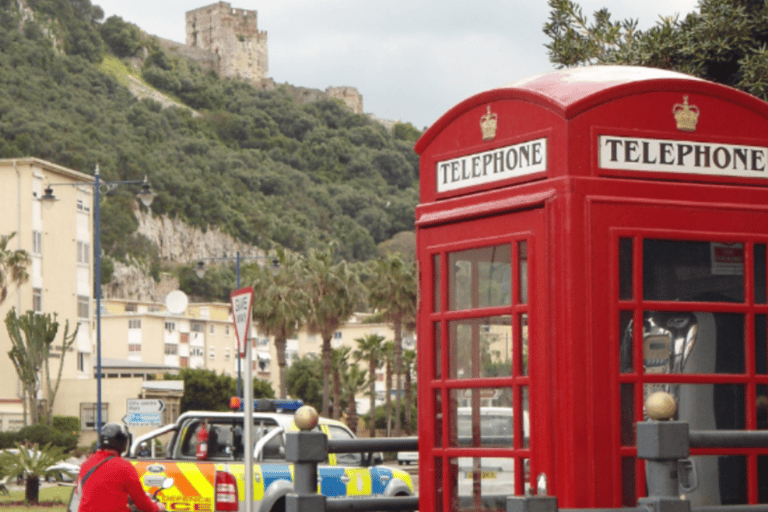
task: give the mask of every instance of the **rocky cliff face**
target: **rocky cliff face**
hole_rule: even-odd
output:
[[[164,216],[156,217],[138,210],[134,212],[139,222],[139,232],[157,245],[161,260],[173,264],[193,264],[205,258],[235,257],[238,250],[243,258],[265,255],[263,250],[237,241],[232,237],[216,228],[210,228],[206,232],[188,225],[179,220]],[[116,262],[112,281],[102,287],[103,298],[128,298],[140,301],[152,301],[163,302],[169,292],[178,288],[178,280],[170,274],[163,274],[160,283],[156,283],[146,269]]]

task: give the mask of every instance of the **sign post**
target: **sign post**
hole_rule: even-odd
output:
[[[231,301],[233,318],[238,344],[238,356],[245,359],[245,372],[243,389],[244,393],[244,419],[243,430],[244,434],[245,498],[245,512],[251,512],[253,508],[253,437],[252,433],[253,421],[253,392],[252,367],[250,343],[248,342],[253,299],[253,290],[251,286],[231,292]]]

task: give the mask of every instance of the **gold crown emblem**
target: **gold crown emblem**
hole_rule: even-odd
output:
[[[494,139],[496,135],[497,125],[497,114],[491,112],[490,104],[487,107],[487,113],[481,117],[480,121],[480,125],[482,133],[482,137],[484,141],[489,141]]]
[[[683,131],[695,131],[699,115],[699,109],[694,105],[688,105],[688,96],[684,96],[684,100],[683,104],[675,104],[672,109],[677,125],[677,129]]]

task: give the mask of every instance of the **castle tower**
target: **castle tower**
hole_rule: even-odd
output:
[[[219,2],[186,12],[186,44],[192,47],[207,50],[217,55],[218,59],[216,70],[223,77],[238,77],[249,81],[258,86],[267,76],[268,69],[267,50],[267,32],[257,30],[257,10],[233,9],[228,2]]]

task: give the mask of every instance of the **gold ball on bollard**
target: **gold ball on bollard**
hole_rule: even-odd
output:
[[[294,416],[295,425],[301,430],[308,431],[313,429],[318,425],[319,415],[315,408],[309,405],[304,405],[297,410]]]
[[[677,405],[673,396],[669,393],[662,391],[657,391],[648,396],[645,403],[646,412],[649,418],[655,420],[669,420],[673,418],[677,411]]]

